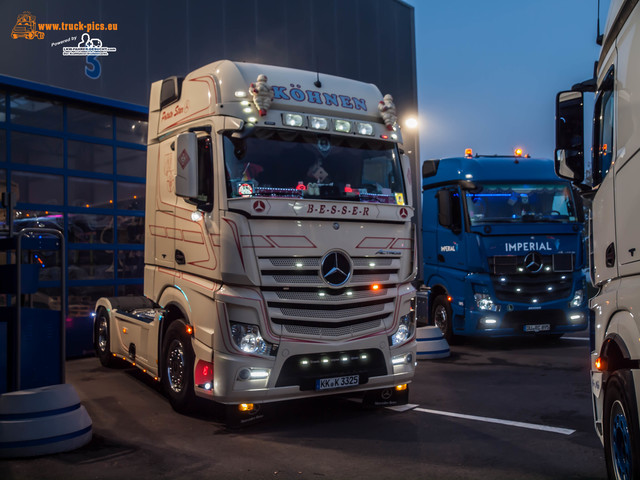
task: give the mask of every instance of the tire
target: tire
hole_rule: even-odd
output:
[[[454,338],[452,326],[452,310],[450,304],[445,295],[439,295],[434,300],[432,308],[432,317],[434,324],[439,327],[442,332],[445,339],[450,343],[452,342]]]
[[[191,342],[191,338],[186,332],[186,325],[183,320],[176,320],[168,327],[163,344],[163,374],[162,379],[164,390],[173,408],[180,413],[187,413],[192,409],[195,399],[193,373],[195,356]]]
[[[117,360],[110,348],[110,337],[111,329],[109,316],[107,312],[104,308],[100,308],[97,313],[96,319],[94,323],[94,347],[96,355],[104,367],[113,367],[117,365]]]
[[[623,379],[632,377],[628,370],[616,371],[607,382],[605,394],[603,417],[604,429],[604,444],[606,465],[609,479],[622,480],[640,480],[640,458],[634,455],[638,451],[640,438],[640,434],[638,424],[637,405],[632,401],[633,393],[628,391],[630,384]]]

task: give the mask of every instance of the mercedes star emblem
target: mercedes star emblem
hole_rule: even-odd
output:
[[[532,252],[527,254],[524,260],[524,265],[526,270],[532,273],[537,273],[542,269],[543,265],[542,259],[541,255],[537,252]]]
[[[348,281],[351,275],[352,271],[351,263],[347,255],[339,251],[331,251],[324,256],[321,262],[320,270],[320,274],[323,280],[329,285],[333,287],[341,287]]]

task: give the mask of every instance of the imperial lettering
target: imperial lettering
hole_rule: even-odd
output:
[[[509,252],[516,251],[514,252],[529,251],[551,251],[552,248],[549,242],[538,242],[533,241],[529,242],[523,242],[505,243],[505,251]]]

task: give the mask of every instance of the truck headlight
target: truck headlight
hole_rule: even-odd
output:
[[[406,342],[412,337],[415,329],[415,324],[413,320],[413,316],[411,314],[407,314],[400,318],[400,323],[396,332],[390,337],[390,342],[391,346],[396,346]]]
[[[275,355],[275,350],[274,345],[267,342],[261,336],[258,326],[236,322],[230,322],[232,338],[237,348],[246,353],[269,356],[270,355]]]
[[[578,307],[582,305],[584,298],[584,293],[582,289],[578,289],[580,290],[576,290],[576,291],[573,298],[570,303],[571,308],[572,307]]]
[[[491,311],[495,312],[500,311],[500,305],[496,305],[493,301],[490,295],[486,293],[475,293],[474,296],[477,308],[484,311]]]

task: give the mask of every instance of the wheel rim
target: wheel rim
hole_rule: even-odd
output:
[[[100,317],[98,327],[98,347],[100,352],[105,353],[107,349],[108,337],[108,327],[107,318],[103,317]]]
[[[631,463],[632,459],[631,446],[631,441],[628,422],[623,406],[620,401],[616,401],[612,406],[610,435],[611,455],[614,470],[616,479],[621,480],[626,480],[631,478]]]
[[[167,360],[167,376],[170,388],[176,393],[179,393],[183,391],[185,380],[185,362],[184,349],[182,344],[179,340],[175,339],[170,344]]]
[[[448,317],[447,312],[445,307],[441,305],[436,305],[434,312],[434,319],[435,325],[439,327],[443,334],[446,333],[448,322]]]

